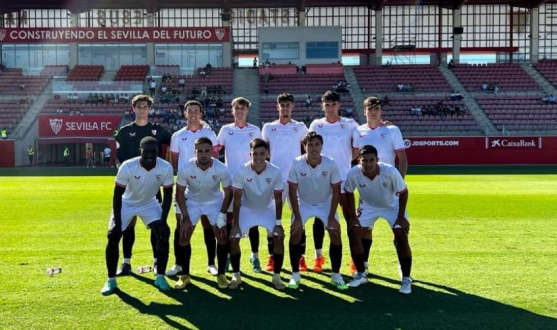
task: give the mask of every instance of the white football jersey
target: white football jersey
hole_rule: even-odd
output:
[[[135,207],[143,205],[155,199],[157,194],[160,190],[160,186],[166,187],[172,187],[174,183],[173,169],[171,164],[161,158],[157,158],[157,162],[155,167],[149,171],[142,167],[140,163],[140,157],[135,157],[124,162],[119,168],[116,180],[116,184],[126,188],[125,192],[123,196],[123,201]]]
[[[372,180],[365,176],[362,171],[362,166],[358,165],[352,168],[348,173],[344,188],[345,192],[353,193],[357,188],[360,199],[376,210],[398,210],[399,195],[407,190],[407,186],[398,170],[393,165],[378,162],[378,172],[375,178]]]
[[[358,127],[353,136],[353,140],[359,149],[365,145],[372,145],[377,149],[379,162],[395,165],[396,152],[406,150],[400,129],[396,126],[392,125],[387,126],[382,125],[374,129],[370,128],[368,124],[365,124]]]
[[[293,120],[287,124],[281,124],[279,120],[275,121],[264,125],[262,129],[262,138],[270,144],[270,161],[281,169],[282,178],[287,178],[291,161],[301,155],[301,141],[306,134],[308,130],[304,123]]]
[[[356,147],[356,146],[352,140],[354,131],[356,130],[358,126],[357,122],[352,119],[340,117],[340,119],[333,123],[328,122],[325,118],[315,119],[311,124],[309,130],[314,131],[323,136],[324,143],[323,144],[322,154],[323,154],[332,158],[337,162],[342,180],[346,180],[346,174],[351,167],[352,155],[352,149]]]
[[[205,137],[209,138],[212,142],[214,146],[218,145],[217,137],[214,131],[202,128],[195,131],[188,130],[186,127],[184,127],[172,135],[170,147],[170,152],[173,154],[178,155],[178,170],[183,166],[187,164],[191,158],[195,157],[195,148],[194,143],[196,139],[201,137]]]
[[[225,163],[229,170],[230,175],[234,177],[238,170],[242,168],[245,163],[251,161],[250,154],[250,147],[249,145],[252,139],[261,138],[261,132],[259,127],[248,123],[247,125],[241,128],[232,123],[222,126],[222,127],[217,138],[219,146],[225,146]]]
[[[252,168],[250,160],[235,174],[232,185],[233,189],[242,190],[242,197],[241,204],[251,210],[260,211],[266,210],[274,205],[274,192],[283,192],[283,183],[280,169],[274,165],[266,161],[266,169],[258,175]]]
[[[291,164],[288,179],[288,183],[293,183],[298,185],[298,200],[306,203],[314,205],[330,202],[332,195],[332,186],[341,183],[341,179],[337,163],[332,158],[322,155],[321,163],[314,168],[308,164],[306,155],[302,155],[293,160]]]
[[[198,167],[196,159],[194,157],[178,171],[177,181],[177,185],[181,186],[186,188],[185,195],[187,200],[197,203],[206,203],[222,201],[223,197],[223,193],[220,188],[230,188],[231,184],[231,179],[226,166],[218,160],[213,158],[213,165],[205,170]]]

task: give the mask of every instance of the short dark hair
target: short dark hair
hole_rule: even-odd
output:
[[[251,103],[247,98],[243,97],[236,97],[238,98],[234,98],[231,102],[231,106],[234,107],[235,104],[238,104],[243,105],[249,108],[251,105]]]
[[[197,146],[203,144],[208,144],[212,146],[213,146],[213,144],[211,140],[207,137],[200,137],[194,141],[194,146]]]
[[[195,100],[188,100],[184,105],[184,110],[185,112],[186,108],[192,105],[196,105],[199,106],[200,110],[203,111],[203,107],[201,103],[199,101]]]
[[[371,154],[373,154],[377,159],[378,154],[377,150],[374,146],[370,145],[365,145],[360,148],[359,153],[360,156]]]
[[[132,102],[132,106],[135,107],[138,102],[143,101],[147,101],[149,107],[151,107],[153,103],[153,98],[147,95],[143,94],[139,94],[134,97],[131,102]]]
[[[321,97],[321,101],[324,102],[339,102],[340,100],[340,94],[339,94],[336,92],[331,90],[327,90]]]
[[[292,94],[286,93],[282,93],[278,95],[277,99],[277,103],[286,102],[294,102],[294,97]]]
[[[250,150],[252,151],[257,148],[263,147],[264,148],[268,151],[269,149],[269,145],[267,142],[260,138],[254,138],[250,143]]]
[[[373,96],[369,96],[371,97],[366,98],[363,103],[365,108],[369,107],[376,108],[381,108],[382,104],[382,102],[380,98]]]
[[[321,143],[322,145],[324,142],[323,137],[318,133],[314,131],[309,131],[303,138],[302,140],[302,144],[305,146],[309,142],[314,139],[318,139]]]
[[[150,136],[146,136],[140,140],[140,148],[143,149],[146,145],[153,144],[158,147],[158,142],[154,137]]]

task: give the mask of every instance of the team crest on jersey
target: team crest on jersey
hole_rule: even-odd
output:
[[[344,124],[342,124],[340,125],[341,129],[344,129],[346,125]]]
[[[6,32],[8,32],[4,29],[0,29],[0,42],[3,41],[6,35]]]
[[[382,185],[385,189],[386,188],[388,187],[388,183],[387,182],[383,182]]]
[[[266,178],[266,180],[267,184],[271,184],[272,180],[271,178]]]
[[[138,176],[134,175],[135,180],[136,179],[140,179],[141,177],[142,176]]]
[[[327,171],[323,171],[322,174],[323,177],[325,177],[330,173]]]
[[[249,132],[250,139],[251,138],[252,138],[254,134],[253,132]]]
[[[298,128],[296,127],[295,127],[292,129],[296,132],[298,132]]]
[[[381,133],[381,135],[380,135],[382,139],[385,139],[386,138],[386,134],[385,133]]]
[[[158,181],[162,181],[162,175],[156,175],[156,180]]]
[[[154,136],[155,135],[157,134],[157,130],[151,130],[151,132]]]
[[[219,177],[218,175],[213,175],[212,178],[214,181],[218,181]]]

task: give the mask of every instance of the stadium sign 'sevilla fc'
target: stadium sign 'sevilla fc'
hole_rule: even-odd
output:
[[[88,42],[93,43],[98,42],[102,43],[111,42],[175,42],[179,43],[212,42],[230,42],[230,29],[226,27],[175,28],[166,28],[162,27],[160,28],[27,28],[15,29],[17,28],[0,29],[0,42],[7,43],[49,43]]]
[[[119,122],[121,116],[81,116],[77,117],[73,116],[39,116],[39,137],[111,137]]]

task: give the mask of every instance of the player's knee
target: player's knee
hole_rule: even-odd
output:
[[[118,248],[122,235],[121,233],[117,233],[111,230],[109,230],[107,234],[107,245],[110,247],[114,247]]]
[[[361,227],[357,226],[353,226],[349,229],[348,234],[349,239],[354,240],[356,240],[361,239],[362,235],[362,231]]]
[[[239,239],[233,239],[231,240],[230,249],[230,253],[234,255],[235,255],[239,254],[241,250],[240,249]]]
[[[393,242],[396,248],[404,247],[408,245],[408,235],[401,229],[395,229],[394,232],[394,240]]]
[[[302,231],[291,234],[290,239],[290,244],[295,245],[300,244],[300,243],[302,239]]]
[[[329,230],[330,239],[332,244],[334,245],[338,245],[341,244],[341,236],[339,231],[335,230]]]

